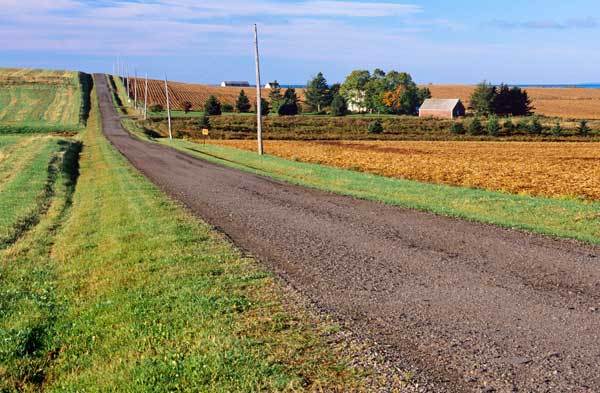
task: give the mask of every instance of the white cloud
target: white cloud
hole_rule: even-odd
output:
[[[361,23],[351,22],[358,18],[397,17],[405,23],[421,11],[419,6],[389,2],[314,0],[288,2],[233,0],[224,1],[160,0],[153,2],[133,2],[129,0],[113,0],[103,3],[93,3],[82,0],[0,0],[0,35],[11,38],[0,43],[0,50],[47,50],[91,54],[112,54],[119,51],[137,55],[167,54],[185,50],[200,50],[204,53],[221,53],[236,54],[245,49],[251,38],[250,21],[243,21],[248,17],[264,21],[261,25],[261,35],[274,53],[293,47],[314,48],[304,54],[320,56],[315,47],[327,51],[337,49],[350,51],[352,42],[367,44],[395,34],[376,27],[360,28]],[[426,26],[416,25],[392,30],[406,34],[422,31]]]

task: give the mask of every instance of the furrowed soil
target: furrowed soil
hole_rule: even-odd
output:
[[[179,199],[198,215],[227,233],[237,245],[255,255],[316,305],[345,323],[357,334],[372,338],[396,367],[414,370],[416,377],[431,382],[421,390],[438,392],[499,391],[555,391],[594,392],[600,390],[600,378],[597,372],[600,349],[600,248],[569,241],[565,241],[432,215],[295,186],[209,163],[160,145],[141,141],[122,130],[107,85],[99,87],[105,135],[144,174],[172,197]]]
[[[600,200],[600,151],[598,143],[494,142],[360,141],[265,141],[265,148],[271,154],[287,159],[328,165],[391,177],[422,181],[430,183],[463,186],[519,194],[553,197],[570,197]],[[256,147],[256,142],[245,140],[214,140],[209,143],[253,151]]]

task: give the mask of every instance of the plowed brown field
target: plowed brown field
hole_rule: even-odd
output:
[[[183,102],[188,101],[192,103],[192,110],[200,112],[209,96],[214,95],[223,103],[235,104],[241,90],[243,89],[250,98],[252,103],[254,103],[255,91],[255,87],[226,87],[176,82],[168,82],[169,96],[173,110],[183,110]],[[166,108],[166,99],[164,81],[158,80],[148,80],[148,100],[149,104],[159,104]],[[144,79],[138,79],[136,85],[135,78],[130,78],[131,88],[130,96],[133,100],[135,93],[135,88],[137,85],[137,93],[138,101],[142,101],[144,97],[145,83]],[[266,89],[262,89],[262,96],[267,98],[270,90]],[[302,89],[297,89],[298,96],[303,100],[303,94]]]
[[[537,114],[548,116],[568,118],[600,119],[600,89],[570,88],[525,88],[531,98]],[[430,85],[426,86],[431,90],[433,98],[460,98],[465,104],[469,105],[469,99],[474,89],[474,86],[460,85]]]
[[[600,145],[596,143],[481,142],[359,141],[305,142],[300,141],[265,141],[265,148],[268,153],[285,158],[358,170],[385,176],[435,183],[480,188],[513,193],[555,197],[580,197],[592,200],[600,200]],[[215,144],[254,151],[256,145],[254,141],[224,140],[210,142]]]

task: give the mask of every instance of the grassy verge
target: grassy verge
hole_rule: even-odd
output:
[[[556,199],[515,195],[469,188],[430,184],[414,181],[395,179],[320,165],[291,161],[268,155],[260,157],[251,152],[209,144],[205,145],[179,139],[170,142],[163,138],[153,139],[203,159],[249,172],[271,177],[292,183],[361,198],[453,217],[530,231],[543,234],[580,240],[600,244],[600,203],[569,199]],[[132,132],[144,138],[149,138],[148,134],[141,132],[134,122],[123,123]]]
[[[64,152],[69,146],[68,142],[54,138],[38,138],[35,142],[13,152],[6,159],[4,163],[0,163],[0,180],[5,176],[10,176],[4,181],[0,182],[0,188],[2,195],[0,202],[0,249],[4,248],[15,242],[22,234],[37,223],[41,215],[45,212],[49,205],[54,192],[55,185]]]
[[[0,391],[130,391],[194,391],[233,392],[299,390],[330,390],[346,391],[358,388],[362,375],[348,366],[340,349],[324,342],[329,326],[315,323],[300,312],[292,314],[283,309],[281,292],[273,278],[255,265],[254,261],[243,257],[218,235],[167,198],[127,163],[101,135],[97,109],[93,107],[87,130],[82,136],[83,146],[76,192],[70,198],[68,181],[62,188],[40,223],[23,239],[0,254]]]

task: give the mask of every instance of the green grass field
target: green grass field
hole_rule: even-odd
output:
[[[89,101],[88,97],[92,82],[89,75],[73,72],[33,70],[0,69],[0,134],[7,133],[73,132],[84,128],[89,110]]]
[[[153,139],[139,129],[133,121],[124,122],[129,131],[141,137],[168,145],[192,155],[219,164],[297,184],[356,197],[434,213],[442,215],[498,225],[505,227],[526,230],[543,234],[580,240],[600,244],[600,203],[571,199],[557,199],[533,197],[452,186],[431,184],[414,181],[390,178],[314,164],[291,161],[268,155],[261,157],[251,152],[209,144],[205,145],[179,139],[170,140],[163,138]]]
[[[94,105],[87,128],[78,138],[84,143],[79,161],[79,149],[67,149],[57,170],[52,194],[39,221],[16,242],[0,252],[0,391],[91,392],[173,391],[210,392],[289,391],[346,391],[360,388],[366,370],[349,367],[350,357],[348,350],[329,342],[337,328],[321,321],[297,307],[284,306],[284,293],[274,278],[250,259],[245,258],[224,239],[164,195],[128,163],[101,134],[97,109]],[[53,154],[58,139],[46,138],[50,142],[25,144],[11,136],[3,144],[2,150],[39,146],[29,162]],[[46,172],[41,165],[34,172],[41,180]]]
[[[0,161],[0,192],[2,196],[0,200],[0,249],[6,247],[16,241],[22,233],[35,224],[47,206],[54,191],[54,184],[64,151],[68,143],[57,138],[41,137],[23,137],[19,139],[8,137],[0,136],[0,154],[4,157]],[[2,140],[6,138],[13,143],[9,144]]]

